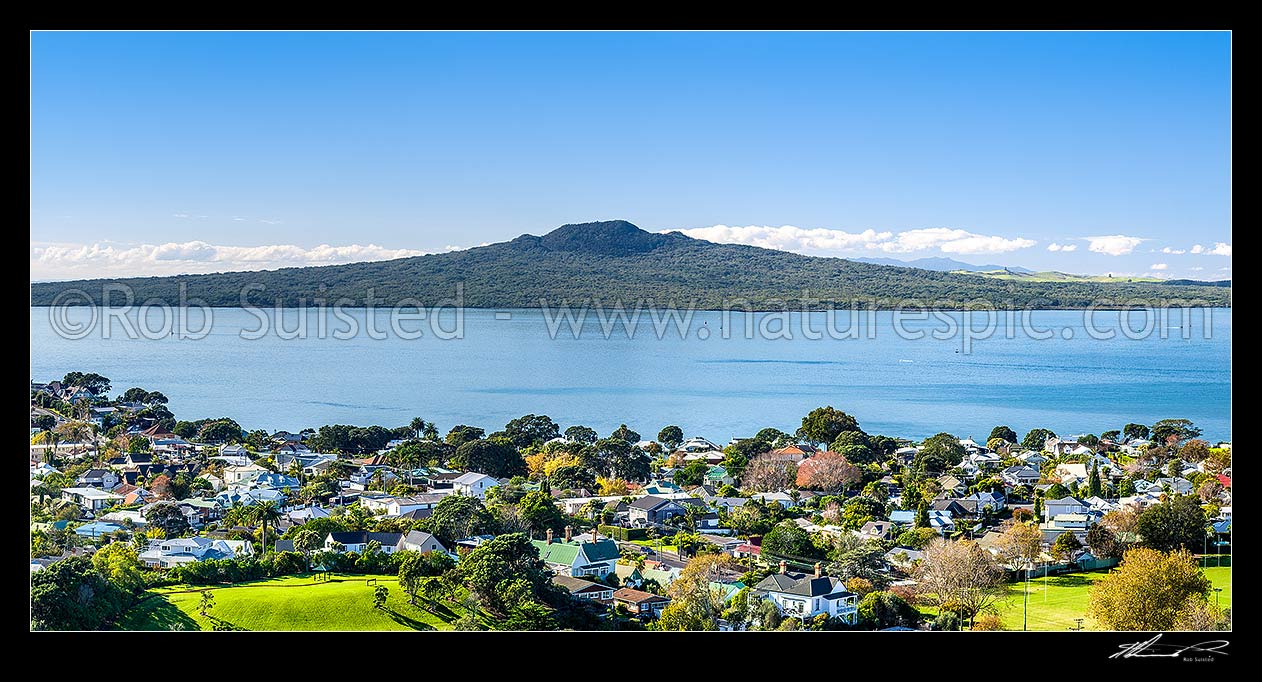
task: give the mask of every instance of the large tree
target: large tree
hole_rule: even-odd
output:
[[[599,439],[599,435],[595,430],[585,426],[580,425],[576,425],[567,428],[564,432],[565,437],[576,443],[585,444],[590,444],[594,443]]]
[[[679,426],[669,425],[661,429],[657,437],[658,441],[669,450],[673,450],[678,447],[684,441],[684,435],[682,430]]]
[[[717,620],[724,610],[724,593],[712,585],[720,579],[722,572],[735,566],[734,560],[729,555],[715,554],[704,554],[689,560],[678,576],[670,585],[668,592],[671,602],[663,612],[655,627],[660,630],[718,630]]]
[[[623,424],[611,434],[610,438],[620,440],[632,444],[638,443],[641,439],[640,434],[630,429],[626,424]]]
[[[493,532],[495,528],[494,518],[478,498],[458,495],[449,495],[442,498],[428,520],[429,531],[448,545],[458,539]]]
[[[1021,441],[1021,445],[1026,448],[1037,451],[1041,451],[1044,447],[1045,441],[1049,438],[1055,437],[1055,433],[1048,429],[1040,428],[1036,428],[1029,431]]]
[[[472,426],[464,425],[457,425],[451,429],[444,439],[447,444],[454,447],[458,447],[468,442],[482,439],[485,435],[484,429]]]
[[[1206,516],[1195,496],[1172,496],[1162,503],[1151,506],[1140,513],[1137,524],[1137,530],[1143,543],[1147,547],[1161,551],[1170,551],[1178,549],[1194,550],[1202,547],[1206,534]]]
[[[539,490],[526,493],[517,504],[518,516],[530,531],[558,530],[565,525],[565,517],[557,506],[550,494]]]
[[[470,590],[484,604],[493,611],[504,614],[529,602],[546,601],[550,587],[550,580],[544,563],[540,560],[538,551],[524,534],[512,533],[499,536],[480,545],[466,555],[461,562],[461,572]]]
[[[768,492],[781,491],[796,483],[797,467],[793,462],[779,459],[768,453],[754,457],[744,469],[741,478],[741,487],[747,490],[759,492]]]
[[[828,444],[833,442],[842,432],[851,431],[861,431],[856,419],[850,415],[831,406],[815,408],[803,418],[801,425],[797,432],[798,437],[814,443]]]
[[[545,442],[560,436],[559,426],[552,419],[545,415],[528,414],[511,421],[504,427],[504,432],[517,448],[522,448],[534,445],[540,445]]]
[[[1193,556],[1185,551],[1168,553],[1146,548],[1127,550],[1120,566],[1094,583],[1090,591],[1088,615],[1095,619],[1097,628],[1106,630],[1145,631],[1164,631],[1196,628],[1193,615],[1206,607],[1211,584],[1202,572]]]
[[[849,462],[845,456],[836,452],[821,452],[799,463],[796,476],[797,487],[802,489],[832,493],[843,492],[853,487],[862,479],[863,471],[857,466]]]
[[[999,542],[999,557],[1011,570],[1019,570],[1027,567],[1038,558],[1041,550],[1042,536],[1036,524],[1011,521],[1007,523]]]
[[[1015,443],[1018,441],[1018,437],[1015,431],[1006,425],[1001,425],[993,428],[987,440],[988,441],[998,438],[1011,443]]]
[[[921,592],[929,602],[943,610],[955,612],[963,619],[972,619],[979,613],[989,608],[1006,593],[1005,575],[1003,570],[994,560],[990,553],[972,541],[966,540],[957,541],[935,540],[926,547],[923,560],[915,572]]]
[[[764,538],[761,546],[763,551],[776,556],[782,556],[794,558],[816,558],[817,551],[808,533],[791,521],[784,521],[774,527]]]
[[[127,595],[98,571],[88,557],[73,556],[51,564],[31,577],[31,625],[34,630],[96,630],[105,628],[120,615],[130,600]]]
[[[1089,528],[1085,538],[1088,548],[1097,559],[1119,558],[1122,554],[1122,545],[1118,540],[1116,535],[1106,526],[1101,523],[1095,523]]]
[[[1147,440],[1150,436],[1150,430],[1146,425],[1134,423],[1127,423],[1122,430],[1122,434],[1128,440],[1136,439],[1143,440]]]
[[[149,526],[160,529],[167,538],[176,538],[188,531],[190,527],[183,513],[175,503],[167,501],[153,503],[143,513],[146,522]]]
[[[489,439],[479,439],[463,443],[457,448],[452,459],[452,464],[466,471],[482,473],[497,478],[509,478],[528,473],[526,463],[516,448],[508,441]]]
[[[897,595],[890,592],[871,592],[862,597],[858,604],[858,614],[860,623],[866,627],[874,629],[883,629],[893,627],[915,627],[920,619],[920,613],[916,608]]]
[[[250,507],[248,515],[251,521],[261,525],[261,543],[260,554],[268,552],[267,529],[269,524],[274,525],[280,521],[284,514],[276,502],[268,500],[258,502]]]
[[[1202,434],[1201,429],[1194,426],[1189,419],[1164,419],[1153,424],[1151,432],[1152,439],[1159,444],[1175,445],[1196,437]]]

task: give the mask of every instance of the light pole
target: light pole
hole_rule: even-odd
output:
[[[1218,587],[1212,589],[1215,593],[1216,609],[1220,608],[1219,598],[1219,594],[1223,591],[1223,588],[1216,588]]]

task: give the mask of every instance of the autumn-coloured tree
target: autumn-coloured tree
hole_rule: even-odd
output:
[[[1201,571],[1193,556],[1185,551],[1167,553],[1147,548],[1136,548],[1127,551],[1120,566],[1094,583],[1091,589],[1088,615],[1093,618],[1100,629],[1158,631],[1193,629],[1205,625],[1194,616],[1207,605],[1211,584]]]
[[[1200,498],[1205,502],[1209,502],[1216,499],[1220,493],[1224,490],[1224,486],[1215,478],[1206,478],[1199,487],[1197,492]]]
[[[978,614],[988,609],[1005,594],[1004,570],[996,563],[990,553],[971,540],[951,541],[939,539],[930,543],[924,551],[923,560],[915,572],[922,598],[930,604],[955,612],[962,618],[971,620]]]
[[[1041,550],[1042,536],[1036,525],[1030,523],[1016,522],[1009,522],[1003,532],[999,546],[999,557],[1011,570],[1018,570],[1026,567],[1037,559]]]
[[[791,486],[796,482],[797,466],[792,462],[776,458],[767,452],[752,459],[744,471],[741,478],[742,488],[758,492],[771,492],[783,490]]]
[[[801,462],[797,467],[796,484],[799,488],[824,492],[843,492],[852,487],[862,479],[862,469],[851,463],[840,453],[828,451],[819,453]]]
[[[712,588],[711,583],[717,581],[722,569],[735,567],[735,560],[728,555],[702,554],[690,560],[670,586],[667,592],[672,601],[662,613],[656,628],[663,630],[718,630],[717,620],[722,613],[724,606],[723,591]]]
[[[874,587],[871,581],[861,577],[855,577],[845,581],[845,586],[848,591],[857,595],[861,598],[873,591]]]
[[[1110,530],[1116,536],[1118,541],[1124,545],[1132,544],[1136,537],[1138,529],[1138,513],[1129,509],[1119,509],[1107,513],[1100,519],[1099,524]]]
[[[163,473],[153,478],[150,484],[150,491],[159,499],[172,499],[172,483],[170,478]]]

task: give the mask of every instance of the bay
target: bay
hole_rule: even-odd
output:
[[[322,315],[334,330],[340,321],[324,311],[212,309],[213,324],[205,338],[183,338],[161,327],[161,310],[146,316],[155,338],[125,334],[115,319],[108,339],[100,308],[31,308],[31,380],[49,381],[73,370],[98,372],[112,379],[114,395],[132,386],[165,392],[178,419],[230,416],[249,429],[296,430],[334,423],[399,426],[418,415],[446,430],[459,423],[495,430],[524,413],[547,414],[563,426],[585,424],[606,435],[623,423],[650,439],[667,423],[720,443],[772,426],[792,433],[809,410],[827,404],[853,414],[867,432],[920,439],[941,431],[983,440],[994,425],[1007,424],[1021,434],[1040,426],[1062,434],[1095,433],[1165,418],[1191,418],[1211,441],[1231,439],[1231,309],[1116,312],[1034,311],[993,318],[997,331],[967,343],[962,333],[947,334],[950,323],[985,329],[987,314],[958,312],[916,316],[838,311],[830,322],[840,330],[855,325],[859,338],[805,338],[803,325],[819,334],[830,321],[826,313],[730,313],[697,310],[684,326],[667,324],[660,335],[646,311],[629,339],[626,326],[614,323],[609,334],[593,313],[574,329],[562,321],[551,334],[548,315],[539,310],[450,310],[397,324],[403,334],[420,331],[420,338],[404,338],[389,325],[390,310],[344,310],[359,328],[350,339],[317,333]],[[66,322],[97,321],[82,338],[67,338]],[[282,338],[276,322],[292,332],[302,316],[308,323],[306,338]],[[260,329],[262,317],[269,328],[259,339],[242,338],[243,331]],[[386,332],[373,339],[368,321]],[[462,314],[459,338],[448,337]],[[189,330],[202,324],[194,310]]]

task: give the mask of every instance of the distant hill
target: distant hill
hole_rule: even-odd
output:
[[[955,271],[961,274],[980,276],[995,279],[1029,282],[1073,282],[1128,283],[1155,283],[1166,284],[1169,280],[1150,277],[1097,275],[1077,275],[1054,271],[1034,272],[1030,271],[1020,272],[999,269],[992,271]]]
[[[1169,285],[1182,286],[1199,286],[1222,287],[1230,288],[1232,280],[1215,280],[1207,281],[1187,279],[1174,279],[1170,280],[1166,280],[1162,283]]]
[[[379,307],[405,302],[431,306],[451,299],[462,285],[464,306],[479,308],[537,307],[622,302],[627,305],[766,310],[801,308],[804,295],[819,301],[816,307],[831,306],[892,308],[910,301],[940,308],[960,308],[987,304],[1002,308],[1082,308],[1105,301],[1148,301],[1155,305],[1169,305],[1173,289],[1148,283],[1006,281],[982,276],[865,263],[837,258],[815,257],[744,245],[710,243],[675,232],[651,234],[623,220],[565,225],[542,236],[523,235],[509,241],[465,250],[386,261],[260,271],[31,284],[32,306],[50,305],[63,290],[83,290],[98,305],[106,283],[129,286],[137,303],[153,298],[178,306],[182,284],[188,296],[215,306],[272,305],[297,306],[321,299],[330,305],[343,298],[347,305],[362,305],[371,293]],[[1189,286],[1178,289],[1176,298],[1223,306],[1230,305],[1230,292],[1219,287]],[[250,284],[264,287],[251,292],[244,303],[241,294]],[[113,293],[112,303],[122,305],[122,297]]]
[[[1033,273],[1031,269],[1015,266],[987,265],[975,265],[944,257],[928,257],[906,261],[890,258],[849,258],[848,260],[865,263],[903,267],[912,267],[927,270],[949,272],[959,271],[982,272],[1004,270],[1021,273]]]

